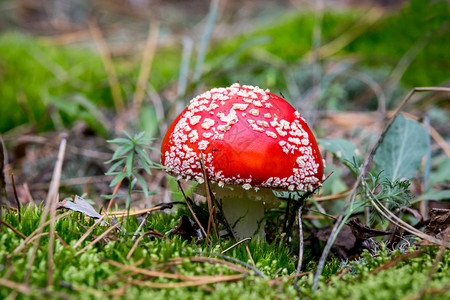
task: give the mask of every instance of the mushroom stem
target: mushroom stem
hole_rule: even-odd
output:
[[[254,199],[234,197],[227,198],[222,201],[222,209],[226,219],[233,231],[234,235],[238,241],[251,236],[255,234],[255,237],[264,238],[265,234],[264,229],[264,224],[257,224],[261,223],[264,217],[264,206],[262,201],[258,201]]]
[[[271,190],[263,188],[256,191],[252,189],[247,190],[237,185],[227,185],[223,187],[220,187],[216,184],[212,184],[211,188],[214,193],[217,200],[221,203],[224,216],[232,229],[235,237],[238,241],[248,237],[254,236],[260,238],[265,238],[264,224],[263,222],[264,214],[264,209],[267,205],[271,207],[279,203],[279,199],[275,197]]]

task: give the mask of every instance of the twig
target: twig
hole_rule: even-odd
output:
[[[75,256],[77,256],[88,249],[90,247],[102,239],[123,222],[123,220],[118,223],[112,226],[106,230],[99,236],[93,241],[82,249],[75,254]]]
[[[28,238],[24,235],[24,234],[19,231],[14,227],[10,224],[3,220],[0,220],[1,224],[2,224],[9,228],[15,233],[24,239]]]
[[[19,225],[21,222],[21,206],[18,197],[15,183],[14,176],[11,172],[11,181],[13,189],[14,197],[18,210],[18,217]]]
[[[326,260],[336,237],[342,227],[344,218],[348,207],[353,200],[360,184],[363,178],[365,177],[368,170],[372,163],[375,154],[393,123],[400,112],[415,92],[434,91],[450,91],[450,88],[436,87],[416,87],[409,92],[399,105],[383,130],[377,142],[372,149],[363,166],[347,198],[343,208],[334,225],[323,251],[316,270],[313,283],[313,291],[317,290],[318,281],[323,269]]]
[[[80,238],[73,246],[73,249],[75,249],[89,236],[97,225],[101,223],[106,216],[106,214],[104,215],[102,215],[102,217],[95,221],[95,222]]]
[[[206,242],[208,242],[210,225],[212,223],[216,238],[220,248],[222,251],[222,248],[219,237],[216,224],[214,217],[215,207],[213,204],[214,195],[212,193],[210,188],[209,181],[207,175],[206,170],[203,163],[203,153],[202,156],[200,160],[200,164],[203,174],[205,182],[205,186],[209,212],[208,227],[206,239]]]
[[[245,238],[239,241],[228,248],[222,251],[221,254],[223,254],[228,251],[234,248],[244,242],[251,240],[251,237],[246,237],[248,238]]]
[[[207,252],[196,252],[197,254],[204,255],[208,255],[215,256],[228,260],[235,262],[244,266],[254,271],[256,274],[265,279],[267,279],[267,276],[255,267],[235,258],[221,254],[217,253]]]
[[[245,248],[251,262],[253,267],[256,268],[256,266],[252,256],[249,248],[248,245],[245,245]]]
[[[139,237],[133,245],[129,252],[128,253],[126,257],[126,259],[128,259],[129,260],[137,247],[137,246],[139,243],[148,233],[145,233],[139,236]],[[133,240],[135,237],[134,235]],[[148,214],[147,215],[148,217]]]
[[[137,229],[135,234],[133,236],[131,240],[132,240],[133,242],[136,237],[136,233],[140,231],[146,222],[148,218],[148,217],[150,214],[150,212],[147,212],[140,223]]]

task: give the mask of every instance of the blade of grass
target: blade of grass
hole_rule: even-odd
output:
[[[211,2],[207,19],[203,33],[201,38],[195,67],[193,75],[193,81],[196,82],[201,78],[202,71],[207,49],[217,18],[218,11],[219,5],[219,0],[211,0]]]
[[[156,50],[157,46],[159,31],[159,21],[151,21],[149,25],[150,30],[147,38],[143,54],[142,62],[135,93],[133,99],[133,103],[135,111],[139,111],[142,103],[147,86],[148,79],[151,72],[152,64]]]

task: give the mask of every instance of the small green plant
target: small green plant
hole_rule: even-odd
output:
[[[113,163],[113,164],[105,174],[115,176],[110,185],[111,187],[115,186],[126,178],[129,182],[128,187],[128,192],[102,196],[106,199],[111,199],[117,197],[126,197],[126,208],[129,214],[132,193],[143,193],[145,197],[156,192],[157,191],[149,191],[146,181],[141,173],[143,172],[151,176],[151,168],[160,167],[159,165],[151,161],[145,149],[157,150],[149,145],[152,140],[153,139],[145,138],[145,133],[141,132],[133,137],[125,131],[126,138],[117,138],[106,142],[120,145],[115,151],[111,160],[107,161],[106,164]],[[141,189],[139,190],[134,189],[137,182],[139,182]]]

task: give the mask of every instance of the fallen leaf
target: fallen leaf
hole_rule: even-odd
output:
[[[57,207],[58,209],[63,208],[68,209],[74,211],[80,212],[90,217],[98,219],[102,217],[101,216],[94,208],[90,203],[77,195],[76,195],[73,202],[71,201],[64,200],[60,202],[59,202]]]
[[[443,234],[446,229],[450,227],[450,209],[442,209],[432,208],[429,214],[430,216],[430,220],[427,226],[425,227],[424,232],[429,235],[431,235],[437,238],[442,239],[443,239]]]
[[[181,236],[184,238],[188,239],[197,238],[199,241],[202,237],[200,230],[196,227],[196,225],[188,216],[184,215],[179,219],[179,223],[172,229],[165,233],[167,235],[171,233],[172,234],[176,234]]]

